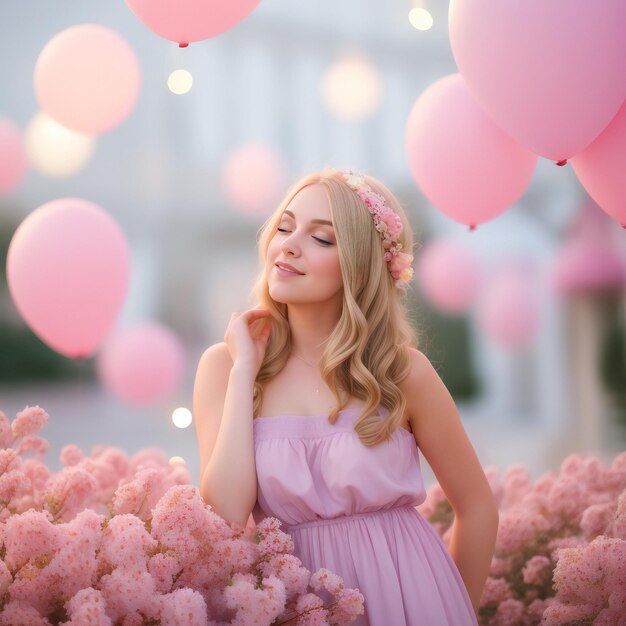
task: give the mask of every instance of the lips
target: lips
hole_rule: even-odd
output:
[[[281,267],[285,269],[290,270],[300,275],[304,274],[292,266],[286,263],[281,262],[274,265],[277,267]]]

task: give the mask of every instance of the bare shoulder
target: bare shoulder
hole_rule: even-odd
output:
[[[408,375],[399,384],[400,389],[407,397],[407,409],[412,417],[413,413],[410,410],[410,404],[408,395],[414,395],[416,386],[421,386],[426,383],[428,378],[433,376],[436,372],[428,357],[421,350],[411,347],[408,348],[410,359],[410,369]]]
[[[430,360],[423,352],[416,348],[410,347],[408,349],[411,359],[411,370],[408,378],[413,377],[413,381],[417,377],[428,375],[434,368]]]
[[[200,358],[198,367],[209,368],[216,366],[221,366],[228,365],[230,370],[232,367],[232,359],[226,343],[223,341],[214,344],[205,349]]]
[[[399,386],[406,399],[406,411],[412,431],[416,438],[418,444],[419,422],[426,419],[425,415],[429,412],[426,403],[427,398],[433,393],[434,387],[438,387],[440,394],[443,382],[429,359],[423,352],[416,348],[409,347],[410,361],[410,369],[408,374]]]

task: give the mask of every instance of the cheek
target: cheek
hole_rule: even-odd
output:
[[[324,261],[322,269],[322,273],[330,278],[331,277],[336,281],[341,282],[341,273],[338,255],[336,254],[334,255],[329,255]]]
[[[278,244],[275,236],[269,242],[265,258],[267,262],[273,261],[276,255],[278,248]]]

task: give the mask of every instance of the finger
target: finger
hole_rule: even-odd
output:
[[[257,318],[269,315],[271,315],[271,312],[265,309],[252,309],[244,313],[244,317],[248,319],[253,318]]]

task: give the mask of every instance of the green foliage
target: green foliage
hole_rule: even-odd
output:
[[[77,361],[62,355],[53,350],[46,345],[27,327],[0,325],[0,383],[24,383],[45,380],[76,379],[92,380],[95,376],[94,366],[92,359]]]
[[[412,319],[418,320],[416,326],[419,330],[420,350],[426,354],[441,377],[446,386],[455,400],[468,400],[476,396],[480,391],[480,385],[475,375],[472,361],[471,348],[471,330],[468,316],[464,315],[448,316],[440,313],[428,305],[426,301],[418,295],[412,293],[408,300]]]
[[[610,320],[605,330],[602,342],[599,366],[602,380],[613,401],[614,417],[620,425],[626,427],[626,330],[623,317],[617,310]]]

